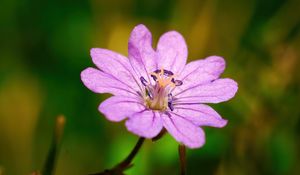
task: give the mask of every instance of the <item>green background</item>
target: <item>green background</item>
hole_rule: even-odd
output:
[[[51,145],[56,115],[63,114],[67,118],[56,163],[55,175],[82,175],[112,167],[126,156],[139,138],[128,132],[123,123],[113,123],[108,121],[98,112],[97,107],[108,95],[95,94],[82,85],[80,78],[80,72],[87,67],[94,66],[89,55],[89,50],[94,47],[107,48],[127,55],[127,44],[130,32],[136,24],[144,23],[152,32],[155,45],[160,35],[169,30],[177,30],[185,37],[189,50],[189,61],[213,55],[223,56],[228,64],[222,77],[231,77],[239,83],[239,91],[231,101],[212,106],[224,117],[230,121],[223,129],[204,127],[207,138],[203,148],[187,151],[188,174],[193,175],[206,174],[211,175],[296,174],[300,172],[300,85],[299,57],[300,53],[300,0],[226,0],[160,0],[111,0],[107,1],[95,0],[51,0],[46,1],[34,0],[1,0],[0,5],[0,147],[0,175],[25,175],[37,170],[42,170]],[[179,174],[177,144],[171,136],[167,135],[157,142],[147,141],[134,161],[135,166],[126,172],[130,175],[154,175]]]

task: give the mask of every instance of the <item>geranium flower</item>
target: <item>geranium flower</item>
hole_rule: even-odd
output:
[[[220,74],[225,70],[225,63],[224,59],[218,56],[212,56],[186,64],[188,51],[184,38],[177,31],[171,31],[164,34],[160,37],[156,49],[152,49],[152,37],[150,31],[143,25],[138,25],[132,31],[129,39],[128,48],[128,58],[120,54],[109,50],[98,48],[91,49],[91,56],[94,63],[98,68],[87,68],[81,72],[81,79],[86,87],[92,91],[98,93],[109,93],[114,95],[101,103],[98,109],[105,115],[108,120],[118,122],[127,119],[125,125],[130,132],[145,138],[152,138],[158,135],[164,128],[180,143],[185,145],[190,148],[197,148],[202,146],[205,142],[205,135],[202,126],[223,127],[227,124],[227,120],[223,119],[217,112],[205,103],[217,103],[229,100],[234,96],[238,88],[237,83],[231,79],[227,78],[219,78]]]

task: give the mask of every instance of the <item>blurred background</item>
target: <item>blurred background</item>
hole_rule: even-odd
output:
[[[89,50],[94,47],[107,48],[127,55],[127,44],[130,32],[136,24],[144,23],[152,32],[155,46],[160,35],[169,30],[177,30],[185,37],[189,50],[189,61],[213,55],[220,55],[226,59],[228,65],[222,77],[231,77],[239,83],[239,90],[235,98],[228,102],[212,106],[224,117],[229,120],[228,126],[221,129],[205,127],[207,139],[204,148],[187,151],[188,170],[189,175],[205,174],[210,175],[279,174],[300,174],[300,71],[299,67],[300,47],[300,0],[227,0],[111,0],[107,1],[95,0],[53,0],[49,1],[31,0],[1,0],[0,5],[0,58],[0,175],[27,175],[34,171],[43,169],[52,141],[56,116],[64,113],[66,122],[56,162],[55,175],[82,175],[112,167],[126,156],[139,138],[128,132],[123,123],[110,123],[97,110],[98,104],[108,96],[95,94],[83,86],[80,79],[80,72],[87,67],[94,66],[89,55]],[[125,172],[134,175],[162,175],[179,173],[179,166],[177,144],[171,136],[167,135],[155,143],[148,140],[134,161],[136,166]]]

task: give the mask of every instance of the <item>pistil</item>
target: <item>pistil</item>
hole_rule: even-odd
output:
[[[141,84],[142,83],[145,87],[145,92],[143,97],[145,102],[145,104],[149,109],[161,111],[165,111],[169,108],[172,112],[174,109],[172,102],[172,95],[170,92],[174,87],[182,85],[182,81],[178,80],[175,80],[175,75],[170,71],[162,69],[158,70],[157,70],[150,74],[153,79],[155,83],[154,85],[146,81],[144,77],[140,77]]]

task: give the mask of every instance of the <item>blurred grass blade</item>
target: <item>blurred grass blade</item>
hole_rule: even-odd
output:
[[[65,118],[63,115],[59,115],[56,119],[56,125],[55,127],[53,140],[45,163],[44,168],[42,172],[43,175],[53,175],[54,173],[54,171],[56,160],[60,145],[65,123]]]

